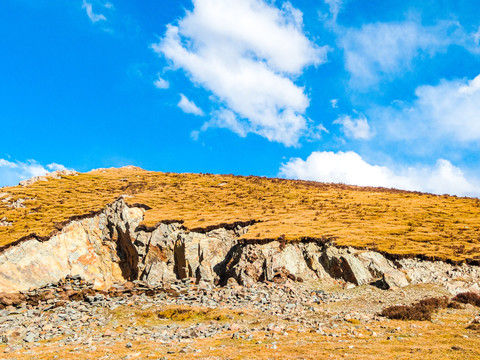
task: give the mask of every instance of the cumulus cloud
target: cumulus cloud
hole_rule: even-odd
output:
[[[351,74],[351,85],[360,88],[365,88],[378,82],[383,76],[392,77],[409,70],[413,59],[422,53],[432,55],[454,43],[461,40],[456,36],[461,36],[455,30],[461,31],[457,23],[445,22],[435,26],[426,27],[415,21],[365,24],[359,29],[341,29],[339,44],[344,52],[346,70]]]
[[[172,61],[175,66],[184,70],[194,83],[213,93],[220,109],[225,108],[229,111],[227,120],[235,126],[242,124],[242,132],[252,132],[289,146],[296,145],[308,125],[304,116],[310,101],[302,88],[294,83],[295,77],[301,74],[306,67],[326,62],[327,47],[320,48],[314,45],[305,35],[302,29],[303,24],[302,13],[288,3],[280,9],[262,0],[193,0],[193,11],[187,11],[186,15],[176,25],[170,24],[163,38],[156,44],[151,45],[154,51]]]
[[[400,106],[377,110],[376,117],[389,120],[388,128],[391,136],[404,139],[420,137],[424,138],[447,137],[465,143],[469,143],[480,140],[480,75],[471,80],[464,79],[460,80],[442,81],[437,86],[426,85],[416,89],[416,100],[411,104],[400,103]]]
[[[158,77],[154,82],[154,86],[159,89],[168,89],[170,85],[168,81],[164,79],[159,76]]]
[[[99,21],[103,21],[107,20],[105,16],[102,14],[96,14],[94,13],[92,8],[92,4],[88,2],[85,0],[83,0],[82,8],[86,10],[87,15],[93,23],[95,23]],[[108,6],[104,6],[107,7],[108,9]]]
[[[45,166],[40,164],[34,160],[27,160],[26,162],[12,161],[0,159],[0,186],[9,186],[16,185],[22,180],[28,179],[35,176],[41,176],[51,171],[60,170],[65,170],[66,168],[62,164],[52,163]]]
[[[194,102],[188,99],[185,95],[181,94],[180,95],[180,100],[178,104],[177,105],[180,109],[186,113],[191,114],[193,114],[199,116],[203,116],[204,114],[203,110],[198,107]]]
[[[426,167],[410,167],[397,170],[383,166],[373,165],[363,160],[361,156],[354,152],[314,152],[305,160],[294,158],[281,166],[280,175],[289,178],[341,183],[364,186],[377,186],[407,190],[428,192],[438,194],[449,194],[463,196],[480,196],[480,187],[479,182],[473,179],[467,179],[464,173],[445,159],[439,159],[434,166]]]
[[[374,136],[367,119],[363,116],[359,116],[359,117],[355,119],[348,115],[342,115],[333,122],[334,124],[338,124],[342,125],[345,135],[350,138],[356,139],[367,140]]]

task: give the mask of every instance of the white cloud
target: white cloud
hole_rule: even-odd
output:
[[[180,109],[186,113],[191,114],[193,114],[199,116],[203,116],[204,112],[192,101],[188,99],[185,95],[181,94],[180,95],[180,100],[178,104],[177,105]]]
[[[92,4],[87,2],[86,0],[83,0],[82,8],[85,9],[88,16],[93,23],[95,23],[99,21],[105,21],[106,19],[106,17],[102,14],[96,14],[94,13],[92,8]],[[109,6],[105,5],[106,8],[109,8]]]
[[[25,162],[15,162],[3,159],[0,159],[0,186],[9,186],[16,185],[22,180],[28,179],[35,176],[40,176],[44,175],[50,171],[60,170],[64,170],[66,169],[63,165],[54,163],[49,164],[45,166],[45,167],[34,160],[28,160]]]
[[[154,86],[159,89],[168,89],[170,85],[168,81],[164,79],[159,76],[158,77],[154,82]]]
[[[280,175],[289,178],[341,183],[364,186],[376,186],[434,193],[439,194],[449,194],[463,196],[480,196],[480,189],[479,182],[473,179],[467,179],[462,171],[447,160],[439,159],[435,165],[430,167],[409,167],[395,171],[385,166],[372,165],[363,160],[356,152],[314,152],[305,160],[294,158],[281,166]]]
[[[324,0],[327,5],[329,6],[329,10],[332,17],[332,22],[335,23],[336,23],[337,17],[341,9],[343,2],[342,0]]]
[[[476,45],[480,45],[480,27],[479,27],[476,33],[473,34],[474,41]]]
[[[338,108],[338,99],[331,99],[330,102],[332,108]]]
[[[445,137],[467,143],[480,140],[480,74],[472,80],[461,80],[443,81],[436,86],[422,86],[416,89],[416,100],[410,105],[403,104],[399,107],[379,110],[376,116],[382,119],[389,119],[388,128],[391,136],[398,138],[416,138],[420,137],[432,139],[436,137]]]
[[[214,113],[210,121],[204,123],[201,129],[202,131],[206,131],[209,127],[216,127],[228,129],[240,136],[245,138],[249,130],[249,126],[248,122],[240,120],[232,111],[226,109],[222,109]]]
[[[46,166],[49,171],[60,171],[67,170],[67,169],[64,165],[55,163],[53,163],[46,165]]]
[[[347,115],[342,115],[332,123],[342,125],[345,135],[350,138],[366,140],[370,139],[373,135],[373,133],[367,120],[364,116],[359,116],[358,118],[354,119]]]
[[[378,82],[384,76],[391,77],[402,73],[410,69],[413,59],[421,53],[432,55],[444,49],[451,44],[459,41],[460,34],[455,31],[460,29],[457,23],[443,22],[436,26],[426,27],[415,21],[405,21],[403,22],[381,23],[365,24],[359,29],[342,29],[339,33],[341,37],[339,41],[344,52],[345,66],[351,77],[351,84],[356,87],[365,88]]]
[[[262,0],[193,0],[194,9],[175,25],[168,25],[166,33],[159,43],[151,45],[154,50],[172,61],[175,66],[184,70],[193,82],[212,92],[220,103],[219,108],[225,107],[244,123],[248,123],[244,130],[258,134],[272,141],[280,142],[288,146],[296,145],[307,126],[304,114],[310,102],[302,87],[297,86],[293,81],[307,66],[319,64],[325,61],[327,48],[319,48],[309,41],[302,30],[302,13],[288,4],[281,10]]]

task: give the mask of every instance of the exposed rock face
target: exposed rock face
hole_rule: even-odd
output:
[[[233,251],[232,257],[226,266],[226,279],[233,277],[240,285],[251,285],[256,282],[264,280],[271,281],[276,277],[287,276],[294,280],[309,280],[327,277],[326,272],[320,264],[318,258],[322,250],[322,246],[312,243],[305,244],[301,243],[283,245],[278,241],[274,241],[266,244],[255,244],[237,245]]]
[[[306,280],[332,278],[341,279],[356,285],[362,285],[374,282],[379,280],[385,288],[407,286],[408,282],[404,274],[395,268],[393,264],[378,253],[367,251],[359,251],[351,248],[341,249],[331,246],[314,243],[291,243],[284,245],[277,241],[264,244],[256,244],[237,246],[233,253],[232,258],[227,265],[226,273],[227,277],[234,277],[241,285],[250,285],[255,282],[265,280],[272,281],[276,277],[285,275],[294,280]]]
[[[202,281],[219,282],[228,253],[236,243],[236,239],[247,230],[239,226],[232,230],[218,229],[204,234],[188,232],[178,223],[160,225],[152,232],[136,229],[143,218],[144,209],[136,207],[128,207],[122,198],[110,205],[101,213],[93,217],[71,222],[47,241],[43,242],[33,238],[11,247],[0,254],[0,292],[18,292],[56,282],[69,275],[79,275],[83,278],[94,283],[96,288],[106,288],[117,282],[140,279],[152,285],[158,282],[174,280],[180,278],[192,277]]]
[[[36,182],[41,181],[47,181],[50,179],[57,179],[61,178],[61,175],[68,176],[79,174],[75,171],[71,170],[64,169],[66,170],[58,170],[45,174],[47,175],[41,176],[36,176],[26,180],[21,181],[18,185],[24,186],[28,186]]]
[[[259,281],[281,281],[287,278],[297,281],[336,278],[359,286],[374,282],[384,288],[403,287],[409,284],[405,273],[412,282],[449,282],[452,293],[465,289],[465,283],[455,284],[455,278],[468,275],[472,286],[480,277],[480,270],[472,266],[456,267],[443,263],[422,262],[418,260],[402,260],[396,265],[377,252],[356,250],[351,248],[341,249],[318,242],[301,242],[289,243],[274,241],[265,243],[239,242],[238,238],[248,230],[248,226],[230,226],[202,233],[189,231],[179,223],[161,224],[151,230],[138,226],[143,218],[143,207],[128,207],[123,199],[119,199],[94,216],[71,222],[46,242],[34,238],[26,240],[0,253],[0,292],[11,293],[40,287],[60,280],[68,276],[78,275],[94,284],[95,288],[106,288],[126,280],[142,280],[151,285],[192,277],[197,282],[224,284],[231,282],[249,286]]]
[[[111,204],[99,215],[77,221],[73,221],[64,227],[61,232],[44,242],[34,239],[27,240],[5,250],[0,256],[0,292],[11,292],[22,291],[55,282],[68,275],[79,275],[88,280],[94,282],[97,287],[105,287],[130,277],[130,265],[121,242],[117,241],[117,234],[135,229],[143,217],[143,210],[139,208],[128,208],[122,200]]]
[[[179,224],[162,224],[151,233],[141,232],[137,233],[137,239],[134,243],[140,255],[139,266],[141,279],[152,285],[162,281],[170,281],[180,278],[194,278],[198,281],[219,282],[223,274],[228,253],[237,242],[238,237],[244,233],[247,229],[237,226],[234,230],[218,229],[203,234],[194,232],[188,232]]]
[[[451,294],[455,295],[462,292],[468,291],[472,291],[480,293],[480,267],[463,264],[461,265],[453,265],[439,261],[435,262],[425,261],[421,261],[414,259],[403,259],[398,262],[405,272],[411,283],[415,284],[422,283],[438,283],[443,285]]]
[[[383,284],[386,288],[399,287],[403,287],[408,285],[409,283],[404,273],[399,270],[389,261],[385,257],[380,254],[376,252],[370,251],[361,252],[358,256],[359,260],[366,266],[373,276],[375,278],[382,278]]]
[[[342,278],[349,282],[359,285],[367,284],[373,280],[372,274],[368,270],[364,264],[355,256],[352,249],[338,249],[331,247],[322,253],[321,261],[324,266],[331,275],[335,278]]]

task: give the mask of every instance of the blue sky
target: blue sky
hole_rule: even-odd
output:
[[[308,179],[473,196],[480,196],[480,13],[477,1],[292,0],[288,2],[257,0],[131,1],[121,0],[3,0],[0,4],[0,115],[2,138],[0,145],[0,186],[17,184],[20,180],[64,167],[82,172],[101,167],[116,167],[131,164],[156,171],[226,173]]]

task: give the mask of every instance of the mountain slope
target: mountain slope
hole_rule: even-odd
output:
[[[480,259],[480,200],[400,191],[390,189],[358,187],[323,183],[225,175],[197,174],[179,174],[152,172],[132,167],[116,169],[104,169],[37,182],[26,186],[0,188],[0,246],[7,246],[34,233],[40,238],[49,236],[62,228],[63,223],[74,217],[97,212],[122,195],[129,204],[142,204],[149,208],[145,213],[143,225],[152,226],[161,221],[182,220],[188,229],[208,228],[222,224],[257,220],[242,237],[247,240],[277,239],[285,237],[288,242],[306,238],[334,237],[337,245],[376,249],[389,254],[424,256],[445,260],[460,261]]]

